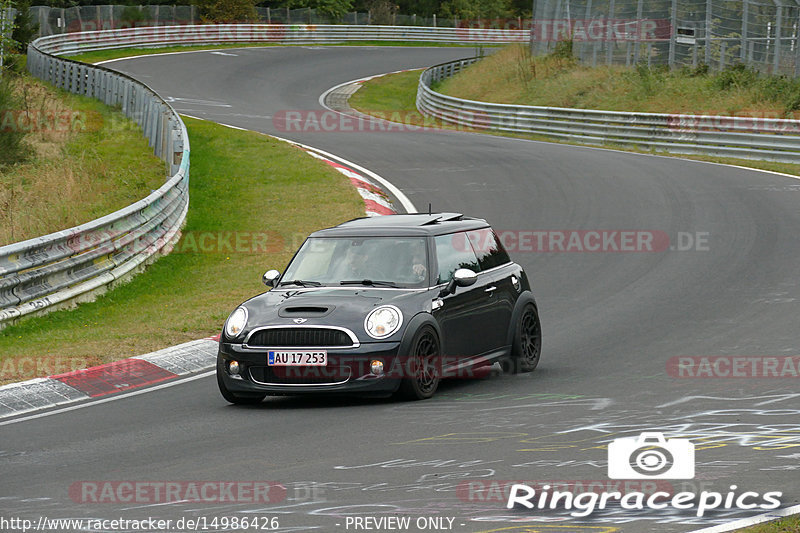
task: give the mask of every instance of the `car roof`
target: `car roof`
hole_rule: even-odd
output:
[[[365,236],[419,236],[449,234],[454,232],[488,228],[489,224],[483,219],[468,217],[458,213],[416,213],[412,214],[400,214],[358,218],[343,223],[337,226],[312,233],[310,237]]]

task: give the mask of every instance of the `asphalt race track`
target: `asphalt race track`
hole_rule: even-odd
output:
[[[334,85],[365,76],[471,56],[471,49],[439,48],[271,47],[146,57],[108,65],[135,76],[172,100],[178,112],[295,140],[333,153],[376,172],[399,187],[420,209],[456,211],[488,219],[496,229],[513,233],[636,230],[670,238],[658,251],[534,252],[511,248],[511,255],[531,275],[542,316],[544,339],[542,363],[534,374],[513,376],[494,371],[482,377],[445,382],[432,400],[410,404],[386,399],[270,398],[256,408],[231,407],[220,396],[211,376],[144,394],[0,428],[0,508],[21,517],[120,518],[245,517],[277,518],[282,531],[393,531],[632,531],[688,531],[765,511],[719,510],[698,518],[693,510],[626,510],[617,506],[577,519],[562,511],[508,509],[497,488],[512,479],[534,485],[557,481],[608,484],[606,446],[615,438],[652,430],[690,439],[696,446],[696,477],[688,481],[670,481],[673,491],[757,492],[782,491],[782,506],[797,505],[800,495],[800,398],[797,376],[676,378],[675,357],[798,356],[800,233],[800,182],[790,177],[705,163],[451,131],[289,131],[273,118],[291,110],[322,112],[318,97]],[[97,503],[79,489],[100,481],[275,481],[287,488],[280,502],[166,503],[151,499]],[[411,516],[409,530],[353,519]]]

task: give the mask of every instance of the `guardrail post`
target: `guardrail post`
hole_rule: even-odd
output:
[[[638,0],[637,4],[636,25],[635,49],[634,50],[634,63],[638,64],[640,58],[641,38],[641,30],[643,11],[643,0]]]
[[[783,4],[779,0],[773,0],[777,7],[775,30],[775,40],[773,66],[773,74],[778,75],[780,71],[781,48]]]
[[[129,107],[130,103],[129,98],[130,84],[128,80],[124,81],[121,107],[122,105],[122,111],[126,116],[130,117],[129,112]]]
[[[706,0],[705,27],[705,59],[704,61],[706,65],[710,65],[711,61],[711,48],[712,26],[712,0]]]
[[[749,0],[742,0],[742,13],[743,17],[742,22],[741,37],[740,54],[740,58],[743,63],[746,59],[747,42],[749,15]]]
[[[670,15],[670,36],[668,58],[668,64],[670,68],[675,68],[675,63],[677,23],[677,0],[671,0]]]
[[[612,24],[615,14],[615,0],[609,0],[609,13],[607,19],[606,26],[606,65],[611,65],[613,62],[613,54],[615,42],[613,33],[614,29]]]

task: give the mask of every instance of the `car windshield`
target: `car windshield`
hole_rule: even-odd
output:
[[[428,261],[425,237],[338,237],[336,238],[310,238],[306,240],[282,276],[280,286],[315,286],[319,284],[327,286],[360,286],[415,288],[426,286],[428,279]]]

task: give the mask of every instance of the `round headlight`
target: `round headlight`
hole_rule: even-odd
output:
[[[248,316],[246,308],[242,307],[238,307],[229,317],[225,324],[225,333],[230,338],[236,338],[243,330],[247,322]]]
[[[394,333],[400,328],[403,319],[401,311],[397,307],[391,306],[382,306],[375,309],[368,314],[365,321],[365,329],[370,336],[377,339],[382,339],[388,337]]]

